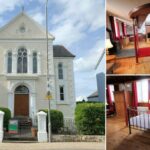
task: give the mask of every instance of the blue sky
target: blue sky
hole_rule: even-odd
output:
[[[96,80],[96,72],[104,72],[105,68],[105,61],[104,57],[97,71],[94,69],[99,58],[104,48],[105,26],[105,0],[49,0],[48,10],[49,12],[49,32],[54,35],[56,39],[55,38],[54,44],[59,44],[63,45],[67,48],[74,54],[76,55],[74,62],[75,81],[76,97],[77,100],[82,100],[83,98],[88,96],[97,89]],[[23,5],[26,13],[42,25],[45,26],[45,0],[0,0],[0,27],[4,25],[14,17],[21,12],[22,6]]]

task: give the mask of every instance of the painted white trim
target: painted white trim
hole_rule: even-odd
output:
[[[27,73],[30,74],[32,73],[33,68],[32,57],[32,53],[30,49],[28,49],[27,52],[27,66],[28,64],[27,69],[28,69]]]
[[[12,54],[12,74],[16,74],[17,72],[17,56],[16,49]]]
[[[18,86],[22,85],[26,86],[29,90],[29,117],[31,117],[33,122],[34,123],[35,123],[36,107],[36,96],[34,82],[27,81],[21,82],[23,81],[10,81],[11,83],[7,86],[9,86],[8,89],[9,90],[8,95],[8,106],[11,111],[12,115],[13,118],[14,116],[14,102],[15,94],[15,90]]]
[[[38,29],[39,27],[39,31],[40,31],[44,34],[42,35],[46,35],[46,29],[44,28],[37,22],[30,17],[24,12],[19,13],[15,18],[14,18],[1,28],[0,27],[0,32],[5,30],[13,23],[19,18],[23,16],[24,16],[29,20],[33,23],[31,24],[34,24]],[[48,33],[49,39],[54,40],[55,38],[52,34]]]
[[[37,54],[37,72],[40,76],[41,72],[41,53],[39,51]]]

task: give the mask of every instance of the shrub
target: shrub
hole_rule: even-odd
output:
[[[3,111],[5,113],[4,116],[4,129],[5,127],[7,131],[8,129],[9,119],[11,119],[11,111],[7,108],[0,108],[0,111]]]
[[[63,126],[64,125],[63,114],[61,111],[56,110],[52,110],[50,111],[51,119],[51,125],[52,133],[58,133],[58,132]],[[48,110],[46,109],[42,109],[39,111],[45,111],[43,112],[47,113],[47,120],[46,118],[47,122],[47,131],[48,129]]]
[[[105,107],[104,103],[81,103],[76,106],[75,115],[75,122],[77,129],[80,134],[91,135],[104,135],[105,133]]]

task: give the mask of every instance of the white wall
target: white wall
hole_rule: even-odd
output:
[[[71,58],[54,58],[54,62],[55,76],[56,93],[57,104],[57,108],[64,113],[66,117],[73,117],[75,106],[76,106],[75,101],[75,89],[74,80],[73,63],[73,59]],[[59,80],[58,77],[58,64],[61,63],[63,64],[63,72],[64,78],[63,80]],[[64,86],[64,91],[65,97],[64,101],[60,101],[59,90],[59,86],[62,85]]]

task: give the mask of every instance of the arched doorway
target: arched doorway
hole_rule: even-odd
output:
[[[29,116],[29,90],[26,86],[22,85],[18,86],[15,90],[14,105],[14,116]]]

